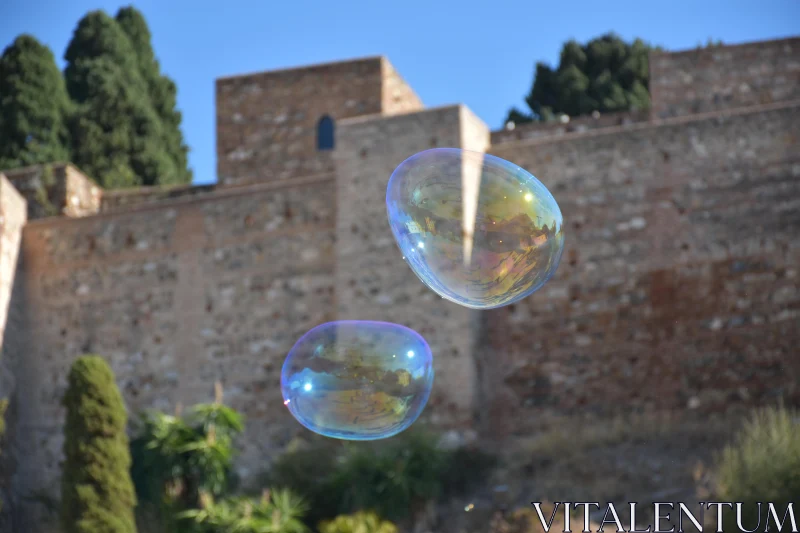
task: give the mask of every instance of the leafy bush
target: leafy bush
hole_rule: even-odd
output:
[[[109,533],[132,533],[136,531],[133,511],[136,504],[134,488],[129,475],[131,460],[126,432],[127,414],[113,374],[106,362],[100,356],[82,356],[73,363],[68,379],[68,386],[63,402],[67,410],[65,430],[61,512],[62,523],[65,533],[86,533],[102,531]]]
[[[402,518],[425,502],[439,497],[442,489],[439,475],[446,466],[446,453],[437,448],[435,440],[426,435],[411,433],[404,439],[388,442],[382,446],[349,446],[330,481],[332,491],[340,496],[341,508],[347,512],[362,510],[373,510],[390,519]]]
[[[755,527],[759,520],[756,502],[772,502],[779,513],[786,509],[788,503],[800,501],[800,428],[800,413],[780,407],[762,410],[756,413],[744,427],[733,445],[727,447],[718,458],[718,479],[721,501],[742,502],[742,523],[747,528]],[[728,513],[722,521],[734,523],[736,513]],[[762,505],[762,521],[766,516],[766,508]]]
[[[446,498],[463,495],[474,487],[485,484],[487,475],[497,464],[497,458],[475,447],[459,447],[446,454],[446,464],[441,476],[443,495]]]
[[[215,503],[210,496],[203,497],[203,505],[201,509],[186,511],[178,515],[178,519],[190,524],[188,531],[195,533],[306,533],[308,530],[301,519],[308,507],[303,500],[287,490],[273,490],[265,492],[260,502],[245,498],[231,498]]]
[[[277,460],[269,474],[269,484],[289,487],[316,504],[307,517],[310,523],[364,510],[373,511],[390,520],[399,520],[405,518],[429,501],[449,497],[469,488],[484,477],[494,460],[476,450],[464,449],[452,451],[439,449],[435,435],[422,431],[410,430],[390,440],[377,442],[352,442],[339,446],[326,443],[286,454]]]
[[[364,512],[362,511],[351,515],[341,515],[330,521],[326,521],[321,523],[318,528],[320,533],[397,533],[397,527],[390,522],[381,520],[375,513]]]
[[[262,486],[276,486],[287,487],[314,503],[307,515],[307,523],[311,525],[317,524],[321,520],[334,517],[340,514],[340,500],[332,493],[329,481],[334,473],[343,450],[342,442],[331,439],[322,439],[309,446],[285,453],[273,465],[269,472],[262,481]]]
[[[194,407],[186,417],[173,416],[157,412],[145,415],[140,436],[132,442],[133,464],[132,473],[139,499],[146,504],[144,511],[160,516],[166,521],[177,511],[200,508],[202,494],[218,497],[228,493],[233,483],[232,464],[234,456],[233,439],[243,431],[242,415],[218,402],[211,404],[202,404]]]

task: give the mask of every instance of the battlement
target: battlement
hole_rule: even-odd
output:
[[[54,163],[46,165],[38,165],[17,169],[2,171],[11,183],[27,201],[29,220],[53,216],[80,217],[99,212],[102,195],[102,189],[91,179],[70,163]]]
[[[567,117],[565,121],[549,122],[545,123],[535,122],[514,125],[513,128],[506,128],[491,132],[491,144],[495,145],[504,143],[561,136],[567,134],[611,127],[630,125],[650,121],[650,111],[633,111],[631,112],[605,113],[578,117]]]

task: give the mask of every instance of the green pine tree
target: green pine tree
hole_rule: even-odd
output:
[[[160,184],[182,184],[191,182],[192,174],[188,167],[188,148],[185,144],[181,130],[182,115],[177,109],[177,89],[173,81],[161,74],[159,65],[151,44],[151,35],[143,15],[133,7],[129,6],[119,10],[116,16],[117,21],[130,40],[136,56],[140,74],[147,84],[151,103],[162,122],[163,145],[174,165],[174,172],[168,176],[161,176]]]
[[[627,44],[615,34],[606,34],[582,45],[573,40],[566,43],[562,49],[558,66],[555,70],[543,63],[536,64],[533,86],[525,99],[529,112],[513,108],[509,112],[506,120],[517,123],[552,120],[563,113],[569,116],[587,115],[595,111],[606,112],[646,109],[650,106],[649,90],[649,54],[652,48],[639,39]]]
[[[68,386],[64,399],[66,415],[62,485],[61,518],[65,533],[136,533],[133,509],[137,502],[130,475],[131,459],[126,432],[127,414],[112,371],[102,357],[89,355],[78,358],[73,364],[68,377]]]
[[[150,85],[146,76],[142,76],[140,59],[133,42],[117,21],[101,11],[89,12],[79,23],[65,54],[67,65],[65,72],[67,90],[78,106],[71,129],[74,142],[73,159],[80,167],[106,187],[110,188],[171,183],[184,183],[190,178],[185,167],[179,169],[170,150],[168,128],[152,101]]]
[[[0,170],[36,164],[69,160],[67,120],[69,109],[69,101],[61,74],[51,51],[31,36],[23,34],[5,49],[0,59]]]

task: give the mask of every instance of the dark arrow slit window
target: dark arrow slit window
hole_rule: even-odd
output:
[[[326,115],[321,118],[318,124],[317,139],[318,150],[322,151],[327,150],[332,150],[334,147],[334,133],[335,127],[333,119]]]

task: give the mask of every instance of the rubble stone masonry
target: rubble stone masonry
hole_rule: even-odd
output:
[[[652,104],[651,110],[654,118],[661,118],[791,100],[800,98],[800,37],[780,40],[750,43],[733,46],[713,46],[680,52],[666,52],[654,53],[650,59],[650,88]]]
[[[279,383],[280,366],[293,343],[310,328],[333,319],[391,320],[416,329],[429,341],[435,355],[436,385],[423,417],[440,427],[502,440],[577,413],[604,416],[628,412],[699,410],[711,414],[733,404],[758,405],[778,399],[800,405],[800,290],[800,81],[796,69],[800,38],[652,57],[652,113],[575,119],[573,127],[532,125],[494,133],[463,105],[428,109],[383,57],[220,79],[217,83],[218,185],[105,192],[71,165],[26,169],[0,177],[0,393],[11,398],[15,421],[8,450],[15,462],[12,509],[23,509],[28,521],[19,531],[43,531],[47,513],[30,495],[57,497],[64,411],[60,404],[70,363],[82,353],[99,353],[110,361],[133,419],[146,408],[168,411],[212,399],[215,380],[223,383],[226,402],[246,415],[247,431],[237,465],[246,483],[256,477],[294,436],[305,432],[282,405]],[[494,154],[530,170],[551,190],[565,215],[566,249],[557,275],[532,297],[502,309],[479,313],[445,301],[422,285],[401,258],[386,220],[385,189],[393,169],[407,157],[431,147],[457,147]],[[335,149],[318,152],[315,138],[320,117],[328,115],[335,123]]]

